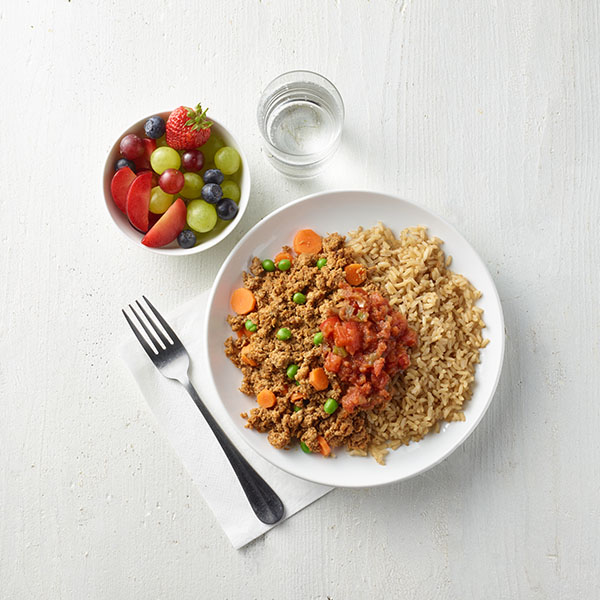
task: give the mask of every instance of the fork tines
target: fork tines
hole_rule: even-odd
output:
[[[170,326],[148,299],[144,296],[141,296],[155,317],[155,320],[138,300],[135,301],[139,311],[129,303],[129,308],[146,334],[146,338],[124,309],[122,311],[133,332],[144,349],[151,357],[157,355],[163,350],[171,346],[181,343]],[[139,310],[143,314],[144,320],[140,315]]]

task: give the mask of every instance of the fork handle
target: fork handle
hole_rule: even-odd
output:
[[[204,404],[190,381],[187,378],[181,382],[192,398],[216,437],[227,457],[237,476],[243,490],[254,512],[260,521],[267,524],[274,524],[282,518],[284,511],[283,503],[274,491],[246,460],[226,435]]]

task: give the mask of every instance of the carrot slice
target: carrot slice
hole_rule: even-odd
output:
[[[302,229],[297,232],[293,241],[293,247],[295,252],[299,254],[306,253],[314,254],[319,253],[322,249],[322,241],[320,236],[314,231],[310,229]]]
[[[233,293],[231,297],[231,306],[234,311],[239,314],[246,314],[253,311],[256,306],[256,300],[252,292],[246,288],[238,288]]]
[[[275,256],[274,261],[275,265],[276,265],[282,260],[286,259],[290,261],[291,264],[293,261],[293,257],[289,252],[283,251],[282,251]]]
[[[318,391],[322,391],[326,389],[329,385],[329,381],[328,377],[323,368],[317,367],[310,372],[309,377],[309,383]]]
[[[240,354],[241,361],[250,366],[255,367],[257,366],[257,362],[253,359],[247,355],[249,348],[248,346],[244,346],[241,351]]]
[[[262,389],[257,396],[257,401],[259,405],[264,408],[269,408],[273,407],[276,403],[276,399],[275,394],[271,391],[267,389]]]
[[[317,441],[319,445],[321,453],[325,456],[328,456],[331,452],[331,448],[327,441],[326,442],[325,438],[320,435],[317,436]]]
[[[346,266],[344,270],[346,281],[353,286],[358,286],[362,284],[366,279],[367,275],[367,271],[365,267],[357,263]]]
[[[251,334],[252,336],[254,332],[248,331],[248,330],[244,328],[239,330],[236,333],[238,339],[240,339],[244,337],[251,337]]]
[[[293,392],[290,397],[291,401],[294,403],[300,400],[303,400],[304,398],[304,394],[300,392]]]

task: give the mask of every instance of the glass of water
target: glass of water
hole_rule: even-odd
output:
[[[310,178],[322,171],[330,158],[335,154],[340,142],[344,118],[344,107],[342,99],[337,89],[328,79],[312,71],[299,70],[288,72],[277,77],[268,84],[260,99],[257,112],[258,124],[263,137],[268,158],[276,169],[289,176],[299,178]]]

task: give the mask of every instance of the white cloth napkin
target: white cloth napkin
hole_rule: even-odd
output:
[[[162,376],[153,365],[138,341],[132,335],[120,345],[119,351],[166,435],[232,544],[237,550],[275,526],[263,524],[255,516],[220,446],[192,400],[181,385]],[[204,292],[196,298],[165,317],[187,349],[191,360],[190,378],[203,401],[229,437],[248,461],[279,495],[285,507],[284,519],[291,516],[330,491],[332,488],[308,482],[292,476],[272,465],[249,448],[231,423],[217,396],[216,391],[205,375],[208,367],[201,344],[204,314],[208,299],[208,292]]]

